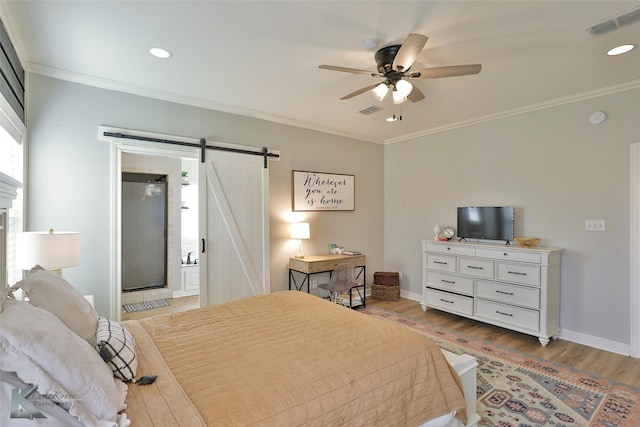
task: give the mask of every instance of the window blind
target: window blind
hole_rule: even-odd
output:
[[[25,81],[24,70],[20,62],[3,23],[0,19],[0,92],[24,124],[24,115]]]

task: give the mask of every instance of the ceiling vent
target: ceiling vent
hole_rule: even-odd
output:
[[[372,105],[370,106],[365,108],[359,111],[359,113],[366,115],[368,115],[379,111],[383,109],[383,108],[376,106]]]
[[[617,29],[629,24],[640,21],[640,7],[604,21],[587,27],[587,31],[591,34],[595,36],[601,35]]]

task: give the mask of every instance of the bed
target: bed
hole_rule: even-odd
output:
[[[96,416],[96,425],[152,426],[156,425],[213,426],[251,425],[256,426],[344,426],[372,425],[442,426],[475,425],[475,359],[443,352],[429,339],[407,328],[347,308],[298,291],[284,291],[243,299],[216,306],[120,323],[135,342],[135,378],[156,374],[157,380],[151,385],[127,382],[126,407],[111,416]],[[90,419],[76,416],[72,419],[91,426]],[[2,368],[5,372],[12,367],[4,361]],[[15,378],[31,382],[21,374]],[[3,379],[3,389],[10,382]]]

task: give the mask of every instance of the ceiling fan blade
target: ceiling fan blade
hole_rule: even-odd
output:
[[[413,64],[422,50],[428,39],[426,36],[415,33],[411,33],[401,46],[394,59],[393,64],[393,69],[400,71],[401,68],[404,71],[408,70]]]
[[[374,73],[370,71],[364,70],[345,67],[336,66],[328,65],[320,65],[319,68],[322,69],[337,71],[344,72],[359,74],[369,75],[369,76],[373,75],[377,75],[377,73]]]
[[[351,93],[339,99],[343,100],[349,99],[356,96],[373,89],[374,88],[381,83],[379,81],[378,83],[372,84]]]
[[[478,74],[482,68],[482,64],[470,64],[468,65],[445,66],[416,70],[412,70],[412,72],[405,77],[423,79],[436,78],[460,76],[467,75]]]
[[[425,98],[425,97],[421,90],[414,85],[412,90],[410,94],[406,97],[411,101],[414,102],[417,102]]]

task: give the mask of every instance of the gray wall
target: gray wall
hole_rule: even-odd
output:
[[[97,128],[100,124],[129,128],[281,150],[282,159],[270,165],[271,255],[271,289],[287,289],[287,260],[295,251],[287,223],[291,220],[291,169],[354,174],[356,178],[356,212],[305,213],[293,218],[311,222],[311,240],[304,242],[305,253],[324,253],[330,241],[366,253],[369,284],[374,270],[402,271],[402,292],[420,297],[421,271],[420,239],[431,238],[434,224],[455,225],[455,207],[463,205],[514,205],[516,209],[516,234],[543,238],[541,244],[565,248],[562,260],[561,326],[564,330],[629,345],[629,195],[630,187],[629,144],[640,140],[639,108],[640,90],[621,92],[460,128],[382,147],[378,145],[264,121],[84,86],[31,74],[28,81],[28,134],[29,154],[27,230],[54,228],[82,231],[82,264],[64,271],[64,275],[83,292],[95,294],[98,311],[106,315],[110,305],[109,273],[110,175],[109,144],[98,141]],[[606,219],[606,233],[584,232],[584,219]],[[587,123],[590,112],[604,110],[610,118],[598,127]]]
[[[630,144],[640,141],[640,90],[636,89],[481,123],[385,146],[385,260],[387,269],[404,272],[403,290],[417,295],[421,294],[422,266],[420,239],[433,239],[432,229],[435,224],[456,226],[456,210],[458,206],[515,205],[515,236],[530,236],[542,238],[541,245],[563,248],[561,276],[561,326],[564,332],[589,335],[629,345],[630,302],[630,237]],[[606,232],[584,232],[584,219],[606,219]],[[609,117],[602,125],[589,125],[588,117],[593,111],[606,111]]]
[[[355,212],[318,212],[297,215],[294,219],[310,221],[311,239],[304,242],[305,253],[327,253],[327,243],[338,242],[347,247],[366,253],[369,281],[375,270],[383,269],[383,146],[284,125],[85,86],[29,73],[27,97],[27,139],[28,147],[27,200],[28,206],[26,230],[38,230],[51,228],[82,231],[81,265],[64,270],[64,277],[85,294],[94,294],[97,308],[101,314],[108,315],[111,301],[109,246],[111,210],[109,201],[112,182],[109,144],[98,140],[98,125],[104,125],[198,138],[203,137],[207,140],[270,148],[281,152],[281,159],[270,163],[271,265],[271,285],[273,291],[288,288],[288,258],[295,253],[295,243],[290,240],[288,223],[291,219],[291,169],[355,175],[356,208]]]

